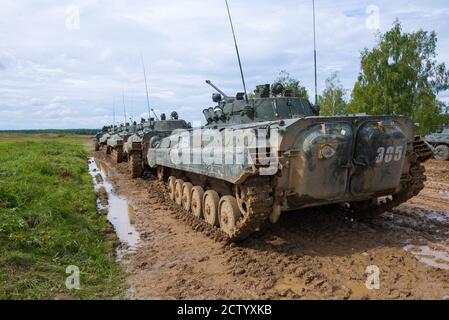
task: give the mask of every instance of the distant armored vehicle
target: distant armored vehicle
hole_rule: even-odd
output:
[[[110,132],[113,128],[112,126],[108,127],[104,126],[103,129],[96,134],[94,142],[95,144],[95,151],[100,151],[101,147],[105,146],[106,144],[107,137],[108,137]]]
[[[122,125],[116,129],[114,133],[108,138],[107,143],[107,148],[106,152],[108,155],[112,154],[113,158],[116,163],[120,163],[124,161],[124,156],[123,152],[124,142],[128,140],[128,138],[137,132],[137,123],[135,122],[132,125],[126,122],[126,125]]]
[[[449,159],[449,127],[447,127],[440,132],[431,134],[425,137],[425,140],[434,147],[435,147],[435,157],[437,160],[444,161],[448,161]]]
[[[434,154],[421,139],[415,137],[415,126],[409,118],[398,116],[369,116],[319,117],[319,108],[304,99],[294,97],[281,84],[257,86],[255,98],[247,101],[244,93],[239,93],[235,98],[226,96],[222,91],[212,96],[216,106],[203,111],[208,125],[200,129],[178,130],[168,137],[153,137],[147,154],[149,167],[157,170],[159,178],[167,181],[171,199],[198,218],[203,218],[209,224],[219,228],[233,241],[243,240],[260,228],[267,219],[274,223],[278,221],[282,212],[293,211],[304,208],[341,204],[359,213],[379,214],[400,205],[418,194],[424,188],[425,170],[422,164]]]
[[[152,118],[148,121],[142,119],[141,124],[139,125],[136,133],[129,137],[123,147],[124,157],[128,162],[130,167],[132,178],[140,177],[147,162],[147,154],[150,143],[153,138],[163,138],[169,136],[175,129],[187,129],[191,127],[186,121],[180,120],[177,112],[172,112],[171,118],[167,120],[166,115],[162,113],[160,121]]]

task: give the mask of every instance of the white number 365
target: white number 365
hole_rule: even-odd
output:
[[[391,146],[386,148],[384,147],[380,147],[377,152],[377,156],[376,163],[383,163],[381,162],[389,163],[393,161],[400,161],[402,158],[404,150],[404,146],[400,146],[396,147]]]

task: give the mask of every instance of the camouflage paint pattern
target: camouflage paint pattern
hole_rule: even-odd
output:
[[[214,100],[219,106],[203,110],[208,125],[199,129],[177,130],[169,137],[157,140],[148,151],[147,157],[149,166],[155,168],[160,166],[215,179],[234,185],[240,185],[252,176],[269,175],[274,183],[275,199],[283,211],[328,204],[360,201],[393,194],[401,189],[403,180],[408,176],[415,137],[415,127],[411,120],[405,117],[393,116],[361,116],[321,117],[317,116],[317,107],[311,105],[307,100],[291,97],[287,90],[280,94],[270,94],[270,86],[258,86],[254,99],[246,103],[241,93],[235,98],[225,97],[223,101],[214,94]],[[238,158],[240,144],[234,145],[234,149],[226,149],[226,135],[233,136],[245,135],[248,131],[257,136],[261,132],[268,138],[275,133],[278,137],[275,143],[270,145],[268,151],[260,153],[260,147],[253,148],[250,146],[243,152],[248,154],[242,162],[226,161],[226,157]],[[208,144],[215,140],[215,146],[222,144],[220,150],[224,151],[213,155],[214,161],[204,161],[203,156]],[[270,164],[277,164],[273,169],[266,168],[268,157]]]

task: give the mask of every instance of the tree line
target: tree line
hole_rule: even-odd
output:
[[[98,129],[66,129],[62,130],[54,129],[48,129],[46,130],[7,130],[1,131],[0,129],[0,133],[17,134],[51,134],[72,135],[84,135],[89,136],[96,135],[98,131],[101,131]]]
[[[391,29],[384,34],[379,34],[375,47],[370,50],[365,48],[361,53],[361,69],[356,82],[351,92],[343,87],[337,73],[333,73],[326,79],[325,88],[319,96],[319,102],[322,116],[331,116],[357,114],[380,115],[401,115],[410,117],[419,125],[418,133],[425,134],[436,130],[440,127],[449,124],[449,106],[438,98],[438,94],[449,89],[449,72],[445,64],[437,61],[436,49],[437,45],[437,36],[435,32],[419,31],[410,33],[404,32],[400,22],[396,21]],[[283,83],[296,97],[309,98],[306,88],[304,87],[286,71],[282,71],[276,81]]]

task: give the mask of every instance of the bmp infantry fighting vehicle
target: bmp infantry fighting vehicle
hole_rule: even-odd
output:
[[[97,133],[94,140],[95,146],[95,151],[100,151],[100,149],[104,146],[106,146],[107,139],[108,139],[113,128],[112,126],[108,127],[104,126],[102,130]]]
[[[120,163],[124,161],[124,156],[123,152],[124,142],[128,140],[128,138],[137,132],[137,123],[135,122],[131,125],[128,123],[120,125],[110,137],[108,138],[107,143],[106,153],[109,155],[113,154],[113,158],[116,163]]]
[[[148,121],[143,118],[136,133],[129,137],[123,148],[124,157],[128,162],[130,167],[132,178],[136,178],[140,177],[147,162],[147,153],[152,140],[159,139],[169,136],[174,130],[181,129],[187,129],[191,127],[186,121],[179,119],[179,116],[177,112],[172,112],[170,119],[167,119],[165,114],[162,114],[160,120],[156,120],[152,118]]]
[[[397,116],[368,116],[320,117],[317,102],[316,52],[315,49],[315,106],[305,99],[293,97],[291,92],[279,84],[258,86],[253,99],[249,100],[229,6],[227,0],[226,4],[245,92],[229,97],[211,83],[207,81],[218,93],[212,95],[216,106],[203,111],[207,124],[204,128],[173,132],[171,136],[151,143],[148,153],[148,165],[156,171],[160,180],[167,179],[170,196],[177,204],[214,227],[218,227],[233,241],[243,240],[259,229],[265,221],[278,222],[282,212],[334,204],[343,204],[358,212],[380,213],[393,208],[415,196],[424,188],[425,170],[422,163],[434,155],[425,142],[415,136],[415,126],[409,118]]]
[[[449,159],[449,127],[444,128],[440,133],[434,133],[429,135],[425,137],[425,140],[434,147],[435,147],[435,157],[437,160],[444,161],[448,161]]]
[[[175,132],[169,137],[152,141],[148,154],[148,162],[151,168],[156,169],[159,179],[167,179],[170,198],[198,218],[203,218],[209,224],[219,228],[233,241],[243,240],[259,229],[267,219],[276,224],[282,212],[334,204],[343,204],[358,212],[380,213],[393,208],[415,196],[424,188],[425,170],[422,163],[434,155],[423,141],[415,137],[415,126],[409,118],[398,116],[366,116],[320,117],[318,109],[305,99],[296,98],[280,84],[258,86],[253,100],[247,100],[244,93],[239,93],[235,98],[227,96],[222,92],[212,95],[217,107],[204,110],[207,125],[203,128]]]

